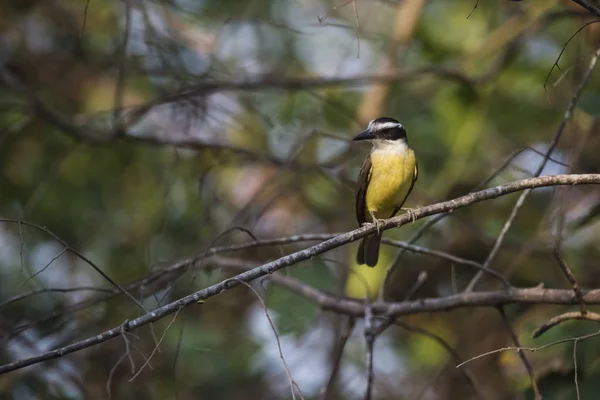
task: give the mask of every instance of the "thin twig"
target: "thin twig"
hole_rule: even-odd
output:
[[[16,288],[17,289],[21,288],[21,287],[34,278],[45,271],[52,263],[63,255],[68,249],[67,247],[63,247],[63,249],[55,256],[42,268],[38,271],[37,271],[26,279],[26,280],[20,283]]]
[[[564,44],[559,54],[553,64],[547,75],[543,86],[545,90],[549,80],[555,68],[561,69],[558,64],[569,43],[584,29],[588,26],[596,23],[600,22],[600,20],[595,20],[586,23],[583,25],[574,33],[571,36]]]
[[[579,303],[580,307],[580,313],[584,316],[587,312],[586,307],[581,290],[577,281],[574,275],[568,265],[562,257],[557,247],[554,252],[554,255],[558,262],[560,267],[571,286],[574,292],[575,296]]]
[[[153,350],[148,358],[135,375],[131,378],[130,378],[128,382],[131,382],[139,376],[144,369],[150,362],[152,358],[157,351],[159,347],[166,335],[166,334],[172,325],[175,321],[178,315],[182,308],[180,308],[176,310],[174,315],[172,319],[165,329],[162,335],[156,344]]]
[[[572,320],[587,320],[596,322],[600,322],[600,314],[594,313],[589,311],[584,314],[580,312],[569,312],[561,314],[552,318],[548,321],[535,330],[532,334],[532,338],[537,338],[553,327],[565,321]]]
[[[325,14],[322,16],[318,16],[317,19],[320,24],[321,24],[327,20],[332,13],[336,11],[340,8],[342,8],[356,0],[345,0],[342,4],[337,6],[335,5]]]
[[[577,351],[577,347],[578,341],[576,338],[573,343],[573,352],[574,372],[574,380],[576,391],[576,396],[577,400],[580,400],[580,392],[578,380],[578,372]]]
[[[281,345],[280,338],[275,326],[269,314],[267,306],[262,297],[250,284],[242,280],[238,280],[239,284],[245,285],[247,287],[253,292],[260,302],[263,309],[265,313],[267,319],[274,334],[277,344],[280,358],[285,371],[287,375],[289,381],[291,394],[293,399],[295,400],[295,389],[297,390],[301,399],[304,400],[301,390],[296,382],[293,378],[290,370],[285,359]]]
[[[534,398],[537,400],[541,400],[542,398],[536,379],[533,369],[527,357],[523,351],[517,349],[517,352],[529,376],[534,394]],[[521,348],[520,342],[506,315],[505,311],[503,307],[499,307],[498,310],[501,316],[502,321],[510,336],[512,341],[517,348]]]
[[[507,351],[526,351],[535,352],[564,343],[568,343],[576,341],[580,342],[592,338],[600,336],[600,330],[586,335],[570,338],[561,339],[538,347],[513,347],[515,346],[501,348],[486,352],[476,356],[472,357],[456,366],[457,369],[471,362],[488,356]]]
[[[478,7],[479,3],[479,0],[476,0],[476,1],[472,9],[468,15],[467,15],[466,19],[470,19],[470,18],[475,11]]]
[[[116,371],[119,365],[122,363],[126,356],[126,354],[123,354],[111,369],[105,386],[107,391],[108,399],[110,400],[112,397],[111,389],[111,385],[114,374]]]
[[[130,349],[130,345],[129,340],[127,336],[127,332],[125,328],[126,324],[122,324],[122,329],[121,336],[123,337],[125,345],[125,354],[129,359],[131,371],[131,375],[135,374],[135,364]]]
[[[83,20],[81,29],[79,34],[79,38],[82,38],[86,27],[88,12],[89,7],[91,0],[86,0],[86,2],[83,13]],[[109,398],[110,396],[110,391],[109,393]]]

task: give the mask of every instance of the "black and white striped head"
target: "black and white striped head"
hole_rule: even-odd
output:
[[[399,141],[407,143],[406,131],[402,124],[393,118],[385,117],[381,117],[369,122],[367,129],[354,137],[353,141],[366,140]]]

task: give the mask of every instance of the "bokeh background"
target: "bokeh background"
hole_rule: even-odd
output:
[[[532,175],[554,135],[593,52],[600,44],[599,25],[590,24],[565,44],[593,15],[572,1],[359,0],[355,1],[287,0],[4,0],[0,5],[0,217],[45,226],[65,243],[42,230],[20,223],[0,222],[0,360],[2,364],[93,336],[143,312],[63,243],[82,253],[150,310],[239,272],[310,245],[305,242],[235,251],[145,283],[142,279],[212,247],[301,234],[342,232],[355,228],[353,187],[368,146],[349,141],[372,119],[386,115],[402,121],[419,159],[420,177],[406,206],[424,205],[462,195],[481,185],[492,186]],[[127,335],[62,358],[0,376],[0,399],[283,399],[292,397],[273,331],[254,292],[242,286],[163,320]],[[433,334],[392,326],[375,342],[373,399],[533,399],[530,380],[516,353],[498,353],[455,369],[457,361],[512,344],[509,333],[495,309],[472,309],[404,317],[401,322]],[[517,286],[569,287],[552,255],[558,220],[564,216],[564,256],[585,289],[600,286],[597,188],[537,189],[524,205],[491,267],[504,273]],[[347,335],[347,318],[326,311],[286,289],[263,279],[252,286],[264,297],[290,371],[306,399],[320,399],[329,379],[340,337]],[[517,198],[518,193],[462,209],[423,232],[417,244],[480,262],[484,261]],[[384,245],[377,268],[356,268],[354,243],[286,269],[283,273],[316,288],[357,298],[376,294],[399,249]],[[543,174],[598,171],[600,84],[595,73]],[[464,289],[475,271],[437,258],[405,252],[385,292],[389,300],[403,301],[423,270],[428,277],[412,298],[443,297]],[[528,355],[545,399],[576,399],[572,342]],[[549,318],[569,308],[553,306],[509,306],[506,315],[523,345],[535,346],[597,330],[590,322],[567,322],[534,341],[530,333]],[[327,399],[363,399],[366,383],[363,325],[359,320],[345,347],[337,381],[327,390]],[[596,339],[577,344],[578,379],[581,398],[592,399],[600,392],[600,347]],[[388,238],[408,240],[426,221],[385,232]],[[498,284],[486,277],[477,290],[498,289]],[[479,398],[464,371],[476,381]],[[510,158],[511,163],[486,182]],[[152,352],[168,326],[158,351]]]

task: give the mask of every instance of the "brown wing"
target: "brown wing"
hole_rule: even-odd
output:
[[[391,214],[390,218],[394,216],[401,208],[412,191],[415,183],[417,181],[418,177],[418,164],[416,160],[415,161],[415,167],[412,182],[407,194],[402,202],[399,206],[395,208],[394,212]]]
[[[356,218],[360,226],[367,221],[365,213],[366,207],[366,193],[367,189],[371,176],[371,158],[369,154],[365,160],[360,170],[357,186],[355,206]]]

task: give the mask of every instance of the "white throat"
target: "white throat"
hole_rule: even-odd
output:
[[[388,140],[376,139],[372,141],[373,145],[372,151],[382,152],[386,152],[401,153],[405,152],[408,148],[406,141],[402,140]]]

